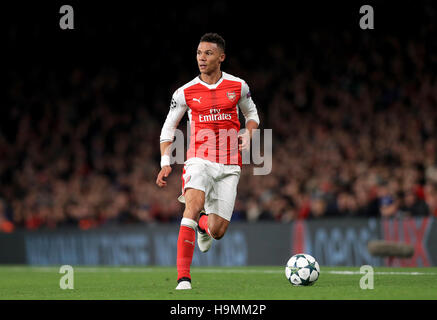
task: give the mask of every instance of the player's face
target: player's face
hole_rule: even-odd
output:
[[[224,61],[225,55],[222,49],[218,47],[216,43],[204,42],[200,42],[197,51],[197,60],[199,69],[201,73],[210,74],[216,71],[220,68],[220,64]]]

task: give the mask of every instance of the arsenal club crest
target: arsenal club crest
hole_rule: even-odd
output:
[[[234,101],[235,101],[237,95],[236,95],[235,91],[231,91],[233,92],[228,92],[226,93],[229,100],[233,102]]]

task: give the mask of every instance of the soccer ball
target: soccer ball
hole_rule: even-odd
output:
[[[297,254],[291,257],[288,261],[285,268],[285,275],[287,279],[292,285],[299,286],[306,286],[314,284],[318,278],[320,273],[320,268],[318,263],[315,258],[310,255],[303,253]]]

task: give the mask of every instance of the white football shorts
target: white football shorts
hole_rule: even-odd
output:
[[[194,157],[185,161],[182,177],[182,195],[177,198],[180,202],[185,203],[184,193],[187,188],[192,188],[205,192],[205,201],[204,208],[207,214],[214,213],[227,220],[230,221],[232,216],[237,192],[237,186],[239,181],[241,170],[240,165],[227,165],[213,162],[200,158]]]

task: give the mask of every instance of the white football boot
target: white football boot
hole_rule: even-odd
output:
[[[183,278],[179,280],[178,283],[177,287],[174,289],[179,290],[187,290],[192,289],[191,284],[191,283],[188,278]],[[184,280],[187,279],[189,280]]]
[[[212,245],[213,239],[205,230],[201,230],[198,225],[197,228],[197,243],[199,248],[201,252],[206,252],[210,249]],[[206,215],[206,212],[202,210],[200,213],[200,217],[203,217],[201,216]]]

